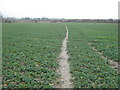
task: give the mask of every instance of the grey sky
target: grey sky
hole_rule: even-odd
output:
[[[31,17],[36,18],[36,17],[40,18],[44,16],[50,18],[71,18],[88,19],[107,19],[111,18],[116,19],[118,18],[118,1],[120,0],[2,0],[0,3],[0,9],[1,13],[5,16],[16,17]]]

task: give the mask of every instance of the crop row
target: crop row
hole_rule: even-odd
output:
[[[68,53],[70,57],[69,60],[71,64],[70,67],[71,72],[73,79],[72,78],[73,83],[76,88],[114,88],[118,87],[118,82],[117,84],[118,79],[118,75],[116,71],[111,68],[107,60],[102,59],[100,56],[100,55],[93,51],[91,47],[88,43],[88,41],[92,40],[91,38],[94,37],[94,33],[92,34],[95,30],[92,31],[91,28],[93,29],[93,28],[96,29],[94,25],[96,25],[97,24],[67,24],[69,31],[68,49]],[[89,26],[90,27],[85,29],[85,25],[87,27],[89,25]],[[102,29],[102,25],[101,23],[101,27]],[[87,33],[87,34],[84,33],[88,32]],[[109,32],[111,32],[110,30]],[[88,36],[89,38],[87,38]],[[103,48],[102,46],[101,48]],[[97,33],[97,30],[96,31]]]
[[[37,24],[29,23],[15,23],[13,24],[3,24],[3,58],[3,78],[2,82],[3,84],[3,88],[11,87],[22,88],[27,88],[31,87],[36,88],[51,88],[54,80],[58,79],[58,74],[56,73],[56,69],[59,66],[57,60],[56,60],[59,55],[61,46],[62,44],[62,40],[64,39],[66,31],[63,23],[41,23]],[[117,80],[118,82],[118,75],[116,71],[111,68],[108,62],[100,57],[96,52],[92,50],[92,47],[87,43],[90,42],[101,52],[106,56],[109,58],[117,61],[118,50],[117,42],[118,44],[117,37],[117,24],[108,24],[98,23],[94,24],[90,23],[82,23],[80,24],[70,23],[68,24],[67,24],[69,31],[68,48],[67,46],[69,57],[70,55],[69,61],[71,62],[70,67],[70,71],[72,75],[73,79],[72,80],[75,87],[84,88],[114,88],[118,87]]]
[[[82,24],[79,26],[82,33],[83,33],[84,37],[85,38],[90,42],[91,42],[92,45],[96,47],[97,50],[98,48],[98,51],[102,52],[104,56],[109,58],[110,59],[115,60],[113,61],[118,61],[118,24],[104,23],[90,23],[88,24]]]
[[[52,84],[53,82],[58,76],[56,72],[56,68],[58,67],[58,64],[56,59],[60,52],[60,50],[63,38],[65,37],[65,28],[63,24],[49,24],[43,23],[39,24],[27,23],[17,23],[13,24],[3,24],[3,78],[2,82],[3,84],[3,88],[9,88],[13,87],[16,88],[27,88],[31,87],[36,88],[48,88],[52,87]]]

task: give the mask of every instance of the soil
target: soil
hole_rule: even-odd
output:
[[[60,78],[58,81],[58,83],[53,87],[58,88],[73,88],[73,86],[71,80],[71,76],[70,72],[68,59],[69,57],[67,53],[67,48],[68,34],[69,32],[67,27],[65,24],[66,29],[67,33],[66,31],[66,36],[63,41],[60,54],[59,55],[58,59],[59,65],[59,69],[57,70],[58,74],[59,72]]]

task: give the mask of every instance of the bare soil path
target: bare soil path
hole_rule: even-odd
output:
[[[56,87],[54,88],[73,88],[72,83],[70,80],[71,80],[71,75],[69,71],[70,71],[69,68],[69,64],[68,59],[69,57],[67,53],[67,48],[68,34],[69,32],[67,27],[65,23],[66,30],[66,32],[67,30],[66,35],[64,39],[62,44],[61,51],[58,58],[59,66],[58,72],[60,75],[59,84],[54,86]]]
[[[97,52],[103,59],[108,60],[108,61],[112,68],[118,71],[118,62],[116,62],[112,60],[108,59],[108,57],[102,56],[104,55],[100,52],[93,46],[92,45],[91,43],[87,43],[91,46],[92,46],[93,51]]]

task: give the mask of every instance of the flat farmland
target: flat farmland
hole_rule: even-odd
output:
[[[114,61],[118,61],[118,28],[117,24],[113,24],[97,23],[83,23],[81,24],[69,24],[67,25],[70,33],[69,36],[68,49],[68,53],[70,57],[69,60],[71,63],[71,71],[73,79],[72,80],[74,84],[75,87],[80,88],[113,88],[118,87],[118,83],[117,85],[118,80],[118,76],[117,71],[113,70],[110,65],[108,61],[100,57],[102,56],[93,50],[91,45],[88,44],[90,43],[98,49],[98,51],[103,53],[103,56],[106,56]]]
[[[62,43],[63,38],[64,40],[65,34],[65,28],[63,24],[46,24],[42,23],[42,24],[21,23],[17,23],[15,24],[3,24],[3,86],[4,88],[8,87],[27,88],[25,87],[44,88],[50,88],[53,80],[55,79],[57,75],[55,71],[55,70],[58,66],[56,59],[59,54]]]
[[[66,59],[65,58],[63,54],[61,58],[61,60],[65,60],[69,61],[67,62],[69,66],[61,67],[69,69],[67,73],[71,76],[70,80],[67,80],[72,84],[71,86],[77,88],[117,88],[118,86],[118,73],[116,69],[112,68],[112,67],[109,62],[109,59],[113,61],[114,62],[118,63],[118,25],[114,23],[65,23],[67,24],[61,23],[11,23],[7,24],[3,24],[3,32],[2,30],[3,39],[2,43],[3,47],[2,58],[2,73],[3,81],[2,79],[3,88],[31,88],[29,87],[38,88],[52,88],[57,86],[58,87],[64,88],[60,83],[60,82],[65,83],[66,81],[64,82],[60,81],[62,77],[62,75],[65,76],[62,72],[58,70],[60,66],[58,58],[59,58],[61,50],[65,47],[64,51],[62,51],[64,55],[66,51],[69,57],[70,58]],[[96,52],[93,48],[93,47],[98,50]],[[69,86],[71,85],[62,85],[65,86]],[[101,57],[106,57],[107,59],[103,58]],[[64,37],[65,39],[67,41],[64,41]],[[98,54],[101,53],[103,54]],[[65,70],[67,69],[62,69]]]

